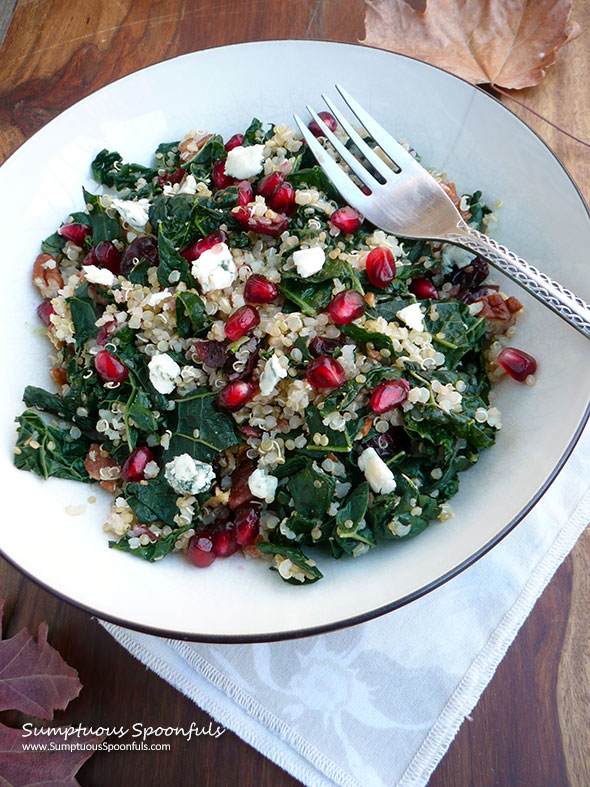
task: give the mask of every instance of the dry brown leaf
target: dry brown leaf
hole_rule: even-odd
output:
[[[404,0],[367,0],[365,23],[366,37],[362,43],[409,55],[447,70],[475,84],[487,83],[506,88],[518,89],[536,85],[544,78],[547,68],[555,63],[557,51],[580,33],[580,26],[570,20],[572,0],[428,0],[424,13],[415,10]]]

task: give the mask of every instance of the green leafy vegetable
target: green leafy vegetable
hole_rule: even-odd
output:
[[[73,440],[68,432],[47,423],[32,410],[27,410],[16,418],[18,425],[17,431],[18,435],[14,457],[14,463],[17,468],[31,471],[44,478],[55,477],[89,483],[93,483],[83,466],[91,442],[82,437]]]
[[[204,303],[197,293],[189,291],[185,291],[176,293],[176,309],[177,329],[180,336],[185,337],[198,336],[207,331],[210,325],[210,321],[206,312]]]
[[[112,541],[108,543],[110,548],[130,553],[149,562],[153,562],[162,558],[171,553],[174,549],[176,541],[180,535],[191,527],[187,525],[182,527],[174,529],[167,536],[160,536],[146,545],[141,545],[135,548],[129,547],[129,539],[131,536],[126,535],[118,542]]]
[[[324,577],[313,561],[309,560],[299,548],[295,547],[282,546],[267,542],[261,542],[256,545],[259,551],[265,554],[278,555],[284,558],[288,558],[294,565],[298,573],[303,575],[300,580],[294,576],[287,578],[280,576],[288,583],[297,585],[304,584],[311,584]],[[271,570],[278,571],[278,567],[271,565]]]
[[[176,407],[177,421],[165,457],[165,461],[186,452],[195,459],[206,462],[210,462],[222,451],[240,442],[241,438],[234,420],[230,414],[219,411],[214,404],[214,394],[206,389],[198,389],[193,393],[188,395],[178,402]]]

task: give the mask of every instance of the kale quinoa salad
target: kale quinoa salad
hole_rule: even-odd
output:
[[[57,393],[28,385],[23,396],[27,408],[17,419],[16,467],[39,475],[99,484],[114,496],[105,529],[110,547],[153,562],[179,551],[196,567],[206,567],[241,550],[295,585],[312,583],[323,577],[316,563],[331,557],[361,556],[385,540],[405,540],[452,515],[447,501],[459,491],[459,474],[475,464],[481,451],[493,445],[502,417],[490,399],[491,385],[504,374],[534,385],[535,359],[509,345],[522,304],[488,279],[487,262],[449,244],[399,239],[375,228],[341,200],[295,131],[284,124],[266,127],[257,120],[225,142],[219,134],[196,132],[158,147],[152,167],[124,162],[119,153],[102,150],[91,164],[99,193],[84,192],[84,209],[71,215],[43,244],[31,276],[43,299],[37,310],[51,345],[51,373]],[[443,173],[433,173],[469,224],[488,232],[495,218],[479,193],[459,195]],[[335,130],[334,117],[321,113]]]

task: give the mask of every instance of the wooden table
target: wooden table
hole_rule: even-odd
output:
[[[364,8],[361,0],[292,0],[282,3],[271,0],[82,0],[19,0],[0,57],[0,161],[60,112],[94,90],[141,67],[200,48],[257,39],[306,38],[354,41],[364,36]],[[469,720],[465,722],[432,778],[431,787],[511,785],[590,785],[590,702],[587,689],[590,672],[590,638],[587,625],[590,596],[590,536],[586,533],[557,573],[529,617]],[[0,595],[6,599],[5,632],[9,637],[24,625],[35,626],[44,619],[49,623],[51,641],[79,672],[84,686],[81,696],[56,718],[58,722],[127,726],[139,720],[152,725],[189,726],[191,722],[208,725],[210,719],[198,707],[135,661],[86,614],[51,596],[0,560]],[[174,740],[170,753],[98,753],[79,772],[83,787],[111,785],[291,785],[297,782],[229,732],[217,740],[202,737],[189,744]],[[587,34],[566,48],[544,84],[518,95],[530,106],[586,139],[590,139],[590,49]],[[508,104],[545,138],[569,167],[587,198],[590,193],[588,151],[508,100]],[[579,1],[574,13],[583,28],[590,28],[590,3]],[[3,721],[14,722],[12,715],[2,714]]]

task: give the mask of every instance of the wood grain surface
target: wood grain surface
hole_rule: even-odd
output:
[[[197,49],[249,40],[280,38],[319,38],[354,42],[364,34],[364,4],[358,0],[172,0],[19,0],[0,55],[0,161],[61,111],[98,88],[141,67]],[[554,787],[590,785],[590,639],[588,621],[590,598],[590,536],[586,532],[536,605],[469,720],[463,726],[431,780],[431,787],[525,785]],[[42,619],[49,622],[50,641],[79,672],[84,688],[80,697],[55,718],[60,723],[128,726],[137,721],[156,726],[208,725],[209,716],[137,662],[87,615],[50,595],[0,560],[0,595],[6,599],[5,632],[9,637],[24,625],[34,628]],[[200,738],[188,744],[173,739],[170,753],[100,753],[93,756],[78,774],[82,787],[94,785],[243,785],[293,785],[298,783],[228,731],[220,739]],[[584,33],[561,53],[558,64],[539,87],[518,93],[518,99],[582,137],[590,141],[590,1],[577,0],[574,14]],[[590,194],[589,151],[505,99],[552,147],[569,168],[587,199]],[[0,719],[8,723],[21,723],[20,715],[3,713]],[[280,79],[280,63],[270,64]]]

